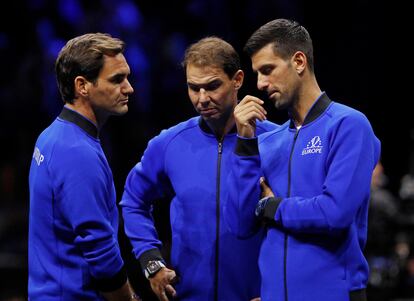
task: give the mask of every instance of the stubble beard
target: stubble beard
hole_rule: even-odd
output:
[[[279,98],[275,99],[272,99],[272,100],[274,103],[275,108],[278,110],[282,110],[287,108],[288,106],[288,102],[289,104],[288,100],[287,100],[283,98]]]

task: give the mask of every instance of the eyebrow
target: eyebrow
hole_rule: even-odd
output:
[[[222,80],[218,79],[215,79],[211,81],[206,83],[200,84],[195,83],[191,82],[189,82],[188,80],[187,85],[200,88],[204,88],[208,87],[213,84],[220,83],[222,83]]]
[[[267,63],[267,64],[262,65],[258,68],[255,70],[253,70],[254,73],[263,72],[264,69],[271,68],[275,68],[276,64],[271,63]]]
[[[118,72],[120,73],[116,73],[110,76],[109,75],[109,80],[116,80],[125,78],[129,76],[131,74],[128,72]]]

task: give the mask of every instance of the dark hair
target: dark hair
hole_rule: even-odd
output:
[[[270,43],[272,43],[275,54],[279,55],[284,59],[288,59],[297,51],[301,51],[306,55],[309,68],[313,73],[314,68],[313,47],[311,38],[307,30],[297,22],[295,21],[284,19],[275,19],[262,26],[251,35],[244,47],[244,51],[250,56],[254,55],[258,51]]]
[[[89,81],[95,83],[104,64],[104,55],[113,56],[123,52],[125,46],[124,42],[107,34],[101,33],[89,33],[69,40],[60,52],[55,63],[55,67],[57,82],[63,102],[73,103],[75,98],[74,83],[74,79],[78,76],[83,76]]]
[[[199,66],[215,66],[221,68],[231,79],[237,71],[241,69],[240,59],[238,54],[235,50],[232,45],[220,38],[213,36],[211,37],[206,37],[191,45],[186,49],[184,58],[182,65],[185,69],[189,63]]]

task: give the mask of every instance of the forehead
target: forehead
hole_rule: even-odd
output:
[[[128,74],[130,73],[130,69],[124,56],[122,53],[118,53],[120,54],[113,56],[104,55],[104,63],[100,73],[100,76],[104,77],[106,76],[110,76],[114,74]]]
[[[275,53],[274,49],[272,44],[269,44],[259,50],[254,54],[251,57],[253,70],[258,70],[261,66],[265,65],[269,65],[277,63],[277,62],[282,60],[282,58],[276,54]]]
[[[187,81],[193,83],[199,84],[209,82],[217,79],[226,80],[230,80],[227,75],[223,70],[222,68],[215,66],[200,66],[192,64],[188,64],[186,68],[186,73]]]

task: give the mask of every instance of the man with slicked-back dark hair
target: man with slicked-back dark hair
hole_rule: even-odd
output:
[[[297,22],[284,19],[276,19],[262,26],[250,37],[245,46],[245,50],[251,57],[253,71],[257,74],[257,88],[267,93],[269,99],[277,109],[288,109],[290,120],[276,130],[256,136],[256,122],[265,120],[267,113],[262,106],[263,101],[257,97],[245,96],[235,109],[235,119],[239,138],[234,153],[229,186],[230,198],[225,215],[231,228],[239,235],[251,235],[255,231],[258,220],[262,222],[267,233],[262,244],[259,261],[262,278],[261,301],[366,301],[365,290],[368,278],[368,265],[363,253],[367,235],[367,219],[371,177],[380,153],[380,142],[375,136],[368,120],[361,112],[331,100],[319,87],[314,73],[312,40],[307,30]]]

